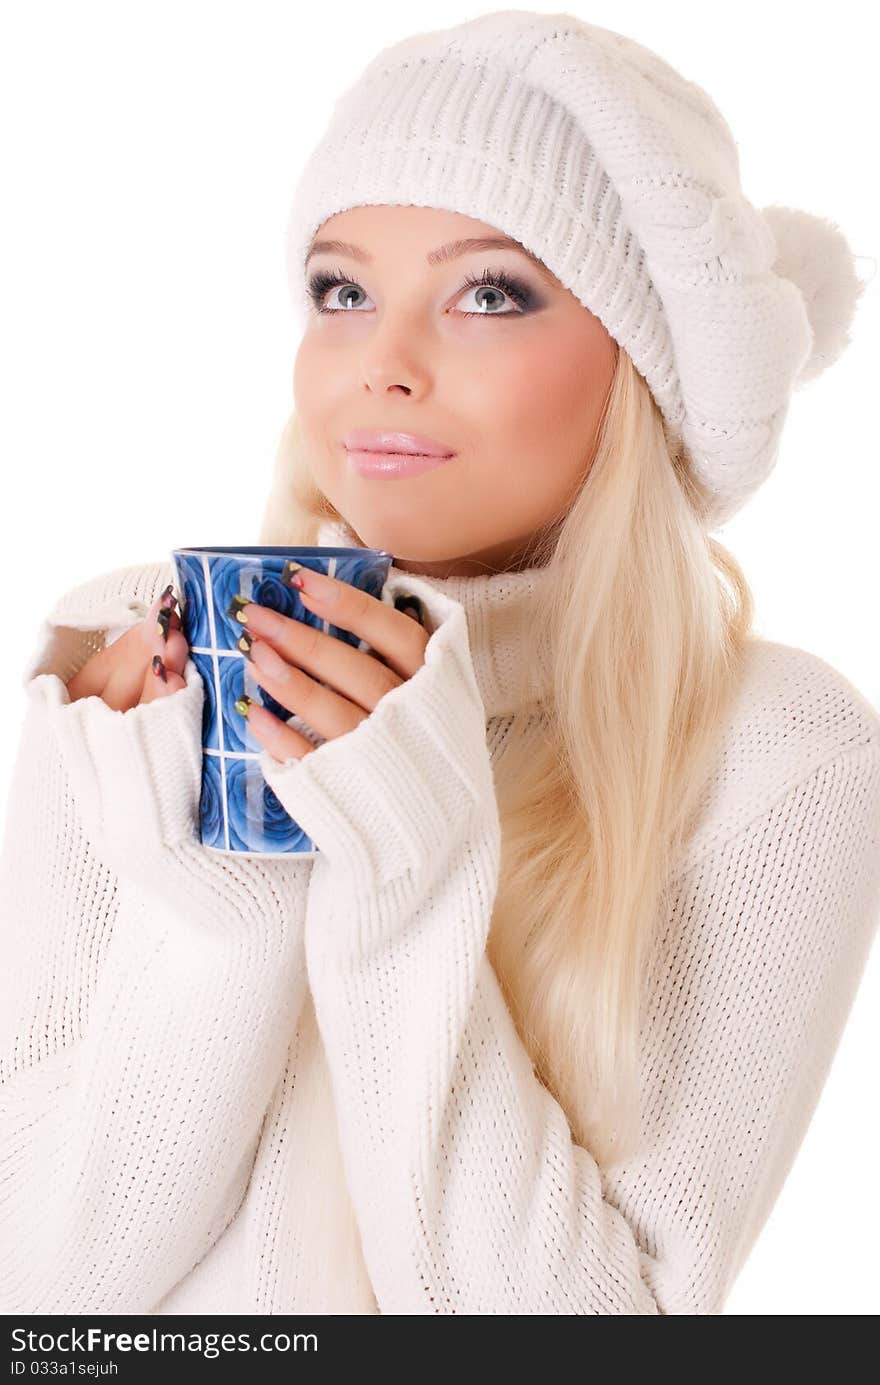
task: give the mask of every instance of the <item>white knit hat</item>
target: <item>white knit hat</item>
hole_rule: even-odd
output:
[[[315,231],[328,216],[351,207],[372,204],[428,206],[463,213],[496,226],[539,257],[631,356],[674,433],[681,438],[692,472],[712,496],[705,527],[716,528],[736,513],[772,470],[792,390],[832,364],[845,348],[858,297],[864,289],[845,238],[834,222],[780,205],[757,210],[741,192],[737,146],[727,123],[708,95],[657,55],[629,38],[568,15],[505,9],[438,31],[416,34],[381,51],[336,102],[329,127],[309,158],[296,187],[287,232],[289,284],[296,314],[303,323],[309,307],[303,263]]]

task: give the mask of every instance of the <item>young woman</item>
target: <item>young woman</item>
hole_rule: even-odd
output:
[[[24,677],[31,700],[10,797],[3,879],[3,1309],[13,1313],[718,1314],[782,1186],[816,1105],[865,965],[880,898],[880,716],[845,677],[812,653],[756,638],[744,573],[710,531],[742,505],[771,470],[791,390],[841,352],[860,286],[839,230],[804,213],[751,207],[740,192],[733,138],[707,95],[637,43],[568,16],[509,11],[408,40],[380,54],[339,104],[298,188],[290,234],[292,290],[308,314],[296,360],[294,416],[284,434],[260,543],[382,546],[396,557],[381,601],[306,572],[306,601],[370,645],[357,651],[252,602],[240,611],[262,687],[323,739],[319,746],[259,703],[244,704],[269,790],[320,846],[314,860],[239,858],[204,851],[197,836],[203,691],[181,628],[168,562],[118,570],[65,594],[47,620]]]

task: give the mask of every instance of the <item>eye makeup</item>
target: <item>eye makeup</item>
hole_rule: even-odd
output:
[[[490,312],[462,312],[463,317],[510,317],[522,315],[539,306],[536,296],[527,284],[502,269],[497,270],[485,269],[481,276],[467,275],[461,292],[483,286],[496,288],[506,295],[516,306],[516,311]],[[331,288],[341,286],[360,288],[359,284],[341,269],[332,270],[319,270],[308,279],[308,294],[314,309],[317,313],[332,314],[353,311],[345,308],[329,308],[324,305],[324,299]]]

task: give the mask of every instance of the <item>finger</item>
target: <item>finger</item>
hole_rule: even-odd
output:
[[[238,647],[248,655],[247,640],[253,640],[276,651],[284,661],[323,683],[342,698],[370,712],[384,695],[403,681],[400,676],[371,653],[358,649],[316,627],[253,602],[249,602],[237,613],[237,620],[245,625],[245,638],[238,641]],[[258,657],[265,659],[266,672],[273,673],[270,657],[261,651]],[[325,715],[332,717],[335,704],[330,700],[323,709]],[[313,696],[309,687],[302,687],[298,696]],[[281,677],[280,666],[273,670]]]
[[[317,748],[304,736],[247,695],[243,695],[234,705],[236,710],[247,719],[249,733],[281,764],[292,758],[300,759]]]
[[[173,588],[173,584],[169,584],[166,588],[156,596],[149,610],[149,615],[155,619],[161,609],[167,609],[173,612],[179,619],[178,608],[179,602]]]
[[[152,661],[143,678],[139,703],[147,703],[168,695],[185,687],[185,680],[180,674],[167,667],[161,656],[157,654]]]
[[[272,646],[263,640],[254,640],[246,657],[251,666],[254,679],[274,700],[287,710],[300,716],[313,730],[326,739],[336,738],[355,728],[368,714],[369,710],[317,682],[304,671],[288,663]]]
[[[157,634],[161,637],[165,631],[182,630],[182,624],[180,616],[172,607],[164,603],[164,597],[160,597],[155,600],[143,622],[143,628],[148,640],[152,642],[152,635]]]
[[[404,679],[410,678],[424,662],[424,652],[430,637],[429,632],[402,610],[396,610],[364,590],[301,565],[288,579],[293,587],[303,582],[298,594],[308,610],[315,612],[334,625],[358,635]]]
[[[189,646],[179,626],[179,617],[175,617],[178,625],[170,624],[167,641],[161,635],[165,623],[158,619],[150,626],[150,617],[145,620],[147,636],[147,662],[135,657],[126,660],[111,672],[102,694],[103,700],[115,710],[125,710],[185,686],[183,672],[189,652]],[[154,672],[153,662],[157,657],[167,676],[167,681]],[[164,609],[157,598],[150,612],[151,616]]]
[[[159,655],[168,669],[182,676],[189,653],[189,645],[181,630],[173,628],[169,630],[167,641],[157,630],[153,636],[150,649],[151,655]]]
[[[183,673],[189,651],[187,641],[179,629],[170,630],[167,642],[161,638],[158,625],[149,642],[149,653],[146,662],[139,658],[133,657],[124,661],[111,672],[101,694],[105,702],[115,710],[125,710],[186,685]],[[167,673],[167,682],[153,672],[153,658],[158,658]]]
[[[133,659],[138,664],[138,654],[142,646],[145,620],[140,618],[109,644],[105,643],[69,681],[67,685],[72,701],[91,695],[102,696],[119,662]],[[119,687],[124,687],[125,679],[117,677],[116,682]],[[136,683],[129,683],[133,688]]]
[[[161,630],[158,617],[161,610],[168,609],[170,613],[169,630],[181,630],[180,616],[169,607],[163,605],[171,595],[167,588],[154,601],[147,616],[135,622],[116,639],[97,652],[66,684],[72,701],[92,695],[100,696],[116,709],[121,710],[136,704],[143,673],[143,664],[137,654],[144,644],[152,651],[154,644],[153,635]],[[175,669],[182,671],[180,646],[174,644],[169,660]]]
[[[139,658],[132,658],[122,662],[112,670],[100,695],[112,710],[125,711],[136,705],[140,699],[143,676],[143,664]]]
[[[141,624],[143,631],[149,643],[155,630],[163,628],[158,623],[160,618],[170,628],[180,629],[182,624],[180,616],[176,608],[177,604],[177,599],[174,593],[173,584],[169,585],[155,598]]]
[[[96,652],[83,666],[80,670],[67,681],[67,687],[71,701],[94,695],[100,696],[105,688],[117,655],[111,655],[113,644]]]
[[[174,583],[169,583],[160,594],[157,601],[160,608],[167,608],[175,611],[179,605],[178,598],[174,590]]]

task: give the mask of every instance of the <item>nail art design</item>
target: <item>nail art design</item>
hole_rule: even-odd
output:
[[[233,703],[234,708],[242,717],[247,718],[253,699],[244,694]]]
[[[160,602],[161,607],[167,607],[170,609],[177,605],[177,599],[173,594],[173,584],[169,584],[165,589],[162,594]]]
[[[163,681],[167,683],[167,671],[164,662],[158,654],[152,658],[152,670],[156,676],[161,677]]]
[[[247,621],[246,607],[251,603],[249,599],[237,594],[232,599],[226,611],[226,615],[241,624],[246,625]]]
[[[423,624],[423,617],[424,613],[421,601],[415,596],[409,593],[402,593],[395,597],[394,603],[395,609],[402,611],[417,620],[418,623]]]
[[[282,570],[281,577],[282,582],[301,590],[303,585],[303,580],[301,576],[297,576],[303,569],[304,566],[292,560],[287,560]]]
[[[171,619],[171,610],[165,606],[158,613],[157,624],[157,628],[163,640],[167,642]]]
[[[245,630],[236,642],[238,648],[244,653],[247,658],[251,658],[251,647],[253,643],[253,637]]]

